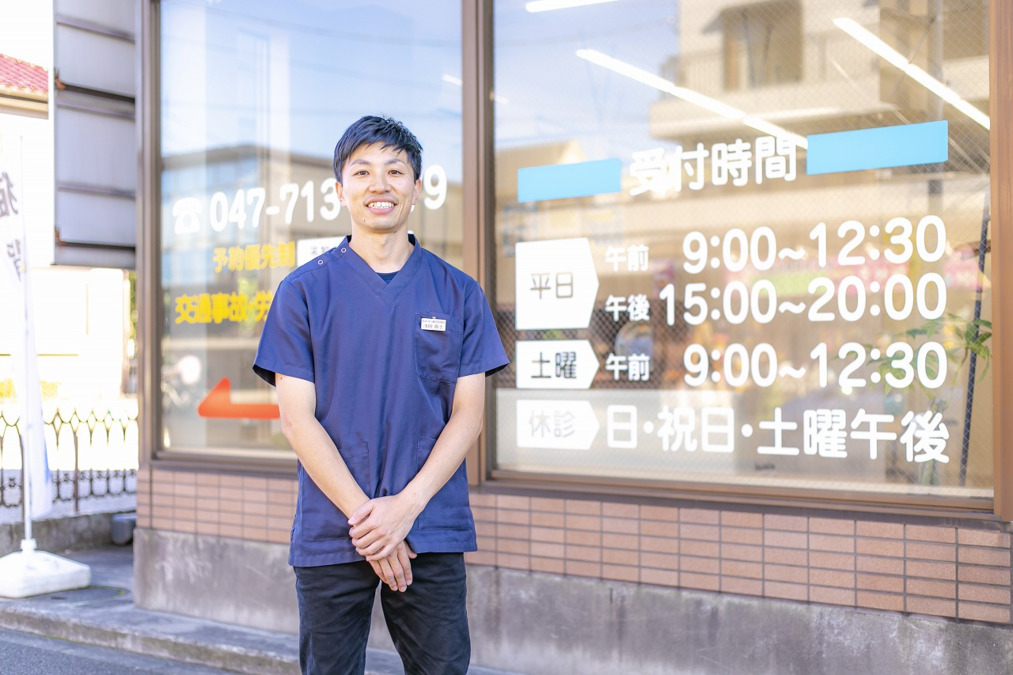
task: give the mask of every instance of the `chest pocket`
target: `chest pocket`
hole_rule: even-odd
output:
[[[459,373],[463,344],[463,323],[461,319],[442,313],[416,314],[415,321],[415,346],[416,368],[419,377],[452,383],[456,382]]]

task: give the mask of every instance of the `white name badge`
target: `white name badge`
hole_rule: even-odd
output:
[[[446,319],[428,318],[421,318],[421,330],[446,332]]]

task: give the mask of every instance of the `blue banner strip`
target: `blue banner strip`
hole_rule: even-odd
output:
[[[529,202],[589,196],[600,194],[621,192],[621,183],[622,165],[620,159],[606,159],[588,162],[530,167],[518,169],[518,202]]]
[[[806,165],[807,174],[812,175],[945,162],[948,157],[948,121],[937,121],[924,123],[811,135],[807,137],[808,145]]]

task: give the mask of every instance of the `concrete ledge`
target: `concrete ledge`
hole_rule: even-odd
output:
[[[281,633],[297,634],[299,622],[294,573],[287,562],[288,546],[220,537],[209,537],[137,527],[134,532],[134,597],[138,607],[161,612],[167,612]],[[380,602],[375,602],[368,646],[380,653],[393,652],[394,648],[380,608]]]
[[[1013,672],[1013,627],[832,606],[477,566],[469,566],[468,601],[474,666],[530,674],[578,673],[582,675],[716,673],[853,675],[857,673],[937,674]],[[135,591],[139,606],[274,631],[294,632],[298,623],[291,572],[286,563],[286,546],[138,528],[135,533],[136,577]],[[390,652],[391,644],[376,603],[369,646]]]
[[[819,673],[823,675],[853,675],[857,673],[903,673],[932,674],[1013,672],[1013,629],[1008,626],[969,623],[937,618],[599,580],[481,567],[469,567],[469,610],[473,636],[473,661],[535,675],[579,671],[582,675],[702,673]]]
[[[92,549],[107,546],[111,543],[111,521],[116,512],[69,515],[33,521],[33,534],[39,550],[58,553],[63,551]],[[0,556],[19,550],[24,536],[24,522],[0,523]]]
[[[298,612],[293,571],[287,564],[288,546],[228,538],[136,528],[134,532],[134,596],[137,606],[145,609],[178,614],[266,630],[295,634],[298,629]]]

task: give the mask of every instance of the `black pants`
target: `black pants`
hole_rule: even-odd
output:
[[[414,582],[403,592],[395,592],[380,581],[370,565],[364,561],[330,566],[294,568],[300,616],[300,662],[303,673],[317,675],[363,674],[371,615],[377,584],[381,587],[381,604],[388,629],[408,675],[466,674],[470,660],[470,641],[466,605],[466,577],[463,553],[431,553],[418,555],[411,563]]]

